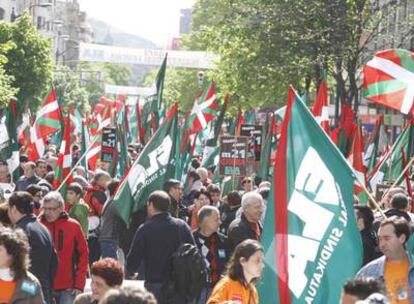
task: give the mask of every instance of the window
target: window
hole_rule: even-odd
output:
[[[3,20],[4,19],[5,11],[4,9],[0,7],[0,20]]]

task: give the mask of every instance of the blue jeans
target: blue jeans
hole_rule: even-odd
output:
[[[197,304],[203,304],[207,303],[207,301],[211,295],[212,289],[211,287],[204,287],[201,292],[199,297],[197,301]]]
[[[101,252],[101,257],[104,258],[113,258],[117,260],[117,253],[118,247],[117,243],[103,240],[102,242],[101,240],[99,241]]]
[[[72,293],[73,293],[73,289],[66,289],[68,290],[58,291],[54,291],[53,293],[53,297],[55,301],[56,304],[73,304],[75,297]]]

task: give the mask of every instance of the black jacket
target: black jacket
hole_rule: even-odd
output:
[[[363,246],[363,262],[362,266],[366,265],[366,264],[375,259],[381,256],[383,254],[379,251],[377,239],[375,232],[371,230],[365,229],[360,232]]]
[[[233,221],[230,225],[228,231],[228,237],[231,250],[232,253],[234,249],[238,244],[247,239],[259,240],[257,238],[255,232],[252,228],[250,223],[248,221],[243,212],[241,216],[242,217],[234,219]],[[262,225],[259,223],[260,232],[262,232]]]
[[[208,275],[206,285],[212,287],[218,282],[225,269],[226,264],[230,256],[227,237],[220,233],[213,233],[210,237],[206,237],[200,233],[200,230],[195,230],[193,234],[195,242],[203,258],[207,260],[206,266]],[[215,249],[215,253],[210,253],[213,248]],[[213,256],[215,257],[213,262]]]
[[[36,276],[42,287],[43,293],[47,299],[47,297],[51,291],[53,279],[56,273],[58,261],[51,236],[47,228],[38,221],[34,214],[27,215],[22,218],[16,223],[16,227],[21,228],[26,234],[28,238],[30,247],[30,255],[31,265],[30,272]]]
[[[193,236],[189,227],[185,222],[180,219],[173,218],[169,213],[160,213],[148,219],[137,231],[135,235],[129,252],[127,256],[127,275],[130,276],[136,273],[142,261],[145,266],[145,279],[146,283],[162,283],[167,279],[171,269],[170,260],[172,255],[178,248],[181,239],[183,243],[190,243],[195,245]]]
[[[227,235],[229,226],[234,219],[235,219],[237,210],[240,208],[240,205],[230,206],[228,204],[224,204],[219,207],[219,209],[221,216],[222,223],[220,227],[220,232],[223,234]]]

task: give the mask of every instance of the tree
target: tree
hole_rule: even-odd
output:
[[[0,44],[12,43],[13,47],[9,49],[6,55],[8,61],[3,64],[6,74],[13,77],[12,85],[20,90],[17,93],[18,106],[22,109],[27,105],[34,110],[38,107],[38,103],[28,101],[35,101],[34,97],[43,95],[51,87],[52,69],[51,44],[50,40],[44,37],[32,26],[30,16],[26,12],[13,23],[9,24],[1,24],[0,33]]]
[[[14,77],[6,74],[4,67],[4,65],[7,61],[7,55],[6,57],[7,52],[15,46],[12,42],[7,42],[0,45],[0,108],[3,108],[8,105],[12,97],[15,97],[19,90],[13,86]],[[0,29],[1,32],[1,26]]]
[[[195,3],[193,18],[193,32],[184,40],[184,48],[191,50],[207,50],[220,56],[216,69],[208,73],[221,89],[231,94],[233,103],[248,109],[269,105],[278,106],[285,102],[288,84],[292,84],[302,93],[309,93],[317,88],[324,70],[329,73],[329,81],[335,80],[337,101],[353,102],[355,110],[359,107],[360,75],[360,67],[368,55],[374,51],[370,47],[375,39],[389,30],[389,24],[395,24],[401,41],[413,35],[413,18],[401,18],[400,22],[395,18],[397,10],[405,6],[405,1],[387,1],[380,6],[374,4],[379,1],[361,0],[298,0],[294,1],[278,0],[267,1],[247,0],[199,0]],[[402,45],[393,36],[394,46]],[[386,20],[388,26],[383,26]]]
[[[197,76],[197,70],[184,68],[176,68],[168,67],[168,60],[167,63],[167,69],[165,78],[164,82],[164,86],[163,99],[168,109],[173,103],[178,102],[180,105],[180,110],[183,111],[187,110],[191,108],[193,104],[193,102],[201,88],[200,84],[198,83]],[[145,77],[144,84],[149,88],[154,82],[154,80],[158,71],[158,67],[150,73]]]
[[[82,114],[90,112],[90,106],[88,100],[89,96],[88,92],[85,88],[80,86],[80,81],[79,74],[73,71],[67,66],[57,66],[53,76],[54,80],[54,85],[56,93],[61,103],[62,108],[66,111],[71,107],[76,107]]]
[[[89,103],[92,108],[99,102],[100,98],[105,95],[105,84],[109,84],[129,86],[134,84],[131,78],[131,70],[129,66],[120,64],[108,63],[102,63],[82,62],[77,65],[76,74],[81,75],[80,78],[81,87],[87,91]]]

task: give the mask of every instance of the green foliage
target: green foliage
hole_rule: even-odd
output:
[[[0,108],[3,108],[9,104],[11,97],[15,97],[18,92],[17,88],[13,87],[14,77],[7,74],[4,68],[4,64],[7,63],[7,52],[15,47],[15,44],[10,41],[0,44]],[[4,24],[0,24],[0,33],[2,30]]]
[[[1,24],[0,33],[0,45],[10,44],[6,55],[7,60],[4,64],[5,73],[13,77],[12,85],[20,90],[17,92],[18,106],[22,108],[28,105],[35,111],[39,103],[30,101],[38,100],[34,97],[43,95],[50,88],[52,72],[51,41],[44,37],[32,26],[30,17],[26,12],[13,23],[7,24]]]
[[[335,81],[336,88],[331,86],[331,91],[336,93],[337,99],[353,101],[356,109],[359,103],[360,67],[365,60],[364,54],[372,52],[367,46],[388,27],[379,25],[385,21],[400,8],[394,3],[384,4],[380,7],[373,6],[370,0],[297,0],[293,1],[279,0],[234,0],[230,1],[216,0],[197,0],[194,8],[193,19],[193,31],[184,40],[184,48],[190,50],[203,50],[217,54],[220,58],[214,70],[209,71],[208,75],[222,90],[230,93],[230,110],[233,111],[239,106],[247,110],[259,107],[278,107],[285,103],[288,85],[292,84],[301,94],[316,90],[321,80],[322,71],[328,71],[328,83]],[[174,81],[172,91],[176,91],[178,96],[185,94],[180,92],[186,89],[187,77],[181,72]],[[396,25],[403,39],[413,33],[411,24],[400,24]]]
[[[79,74],[71,70],[66,66],[57,66],[53,76],[54,80],[54,84],[55,90],[62,107],[64,111],[68,111],[70,107],[78,108],[81,113],[90,113],[90,106],[88,100],[89,95],[87,90],[83,87],[80,86],[80,79]]]
[[[192,107],[193,102],[198,93],[200,89],[197,78],[197,71],[193,69],[178,68],[174,68],[168,67],[168,60],[167,63],[167,68],[164,82],[163,101],[168,107],[177,101],[180,105],[180,110],[185,111]],[[149,74],[145,77],[144,83],[147,87],[151,87],[155,80],[158,69],[157,67]]]
[[[7,75],[4,69],[3,65],[0,65],[0,108],[3,108],[8,105],[8,104],[13,96],[14,98],[18,92],[17,88],[12,87],[12,83],[14,79],[12,76]]]
[[[110,63],[105,63],[107,64],[104,64],[103,68],[105,72],[105,79],[107,84],[119,85],[123,86],[127,86],[131,85],[131,69],[130,67],[126,65]]]
[[[111,63],[102,63],[82,62],[77,65],[76,73],[81,76],[81,87],[85,89],[88,95],[89,103],[92,108],[99,102],[100,98],[105,95],[105,84],[109,84],[129,86],[134,85],[133,81],[131,79],[131,70],[129,66]]]

